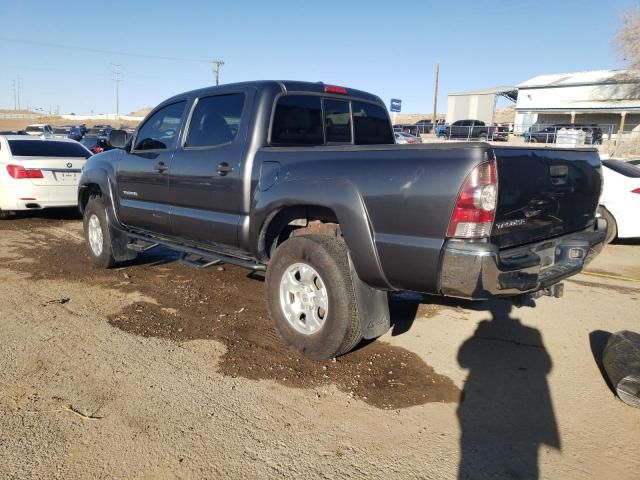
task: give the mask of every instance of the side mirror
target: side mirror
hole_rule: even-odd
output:
[[[128,140],[128,136],[126,131],[122,130],[117,130],[115,129],[110,131],[108,138],[108,142],[111,147],[121,149],[125,148]]]

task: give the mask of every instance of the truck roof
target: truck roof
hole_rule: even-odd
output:
[[[289,80],[260,80],[258,81],[251,81],[225,84],[218,86],[211,86],[182,93],[162,102],[163,104],[172,100],[177,97],[181,97],[185,95],[200,96],[217,93],[215,92],[239,86],[244,86],[254,87],[259,90],[268,89],[277,89],[283,92],[302,92],[325,93],[332,96],[336,93],[325,92],[325,87],[334,85],[321,82],[313,82]],[[379,97],[370,93],[361,90],[345,87],[347,91],[347,96],[361,98],[365,100],[383,103]]]

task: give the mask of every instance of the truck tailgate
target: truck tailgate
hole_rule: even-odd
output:
[[[596,149],[521,148],[506,147],[494,149],[497,162],[498,178],[498,201],[495,219],[491,237],[491,242],[501,248],[516,246],[581,230],[593,224],[601,190],[601,169],[599,156]]]

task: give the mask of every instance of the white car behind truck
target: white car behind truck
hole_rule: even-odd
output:
[[[14,211],[37,210],[55,207],[71,207],[77,205],[77,189],[81,171],[87,159],[92,155],[90,151],[74,140],[62,139],[52,139],[15,135],[0,136],[0,219],[7,219]]]
[[[607,243],[617,238],[640,238],[640,168],[621,160],[608,159],[602,161],[603,180],[603,188],[598,213],[608,221]]]

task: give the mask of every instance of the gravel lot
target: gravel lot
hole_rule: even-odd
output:
[[[457,478],[637,479],[640,468],[640,411],[617,401],[605,382],[594,358],[610,332],[623,329],[640,330],[640,244],[613,244],[584,273],[566,282],[564,299],[544,298],[518,309],[505,301],[469,303],[405,294],[392,297],[393,328],[385,337],[333,362],[312,363],[286,348],[273,332],[264,304],[262,277],[230,266],[199,271],[180,265],[169,251],[148,252],[134,265],[110,271],[93,270],[85,254],[80,222],[73,213],[62,211],[15,219],[0,224],[0,478],[301,478]]]

